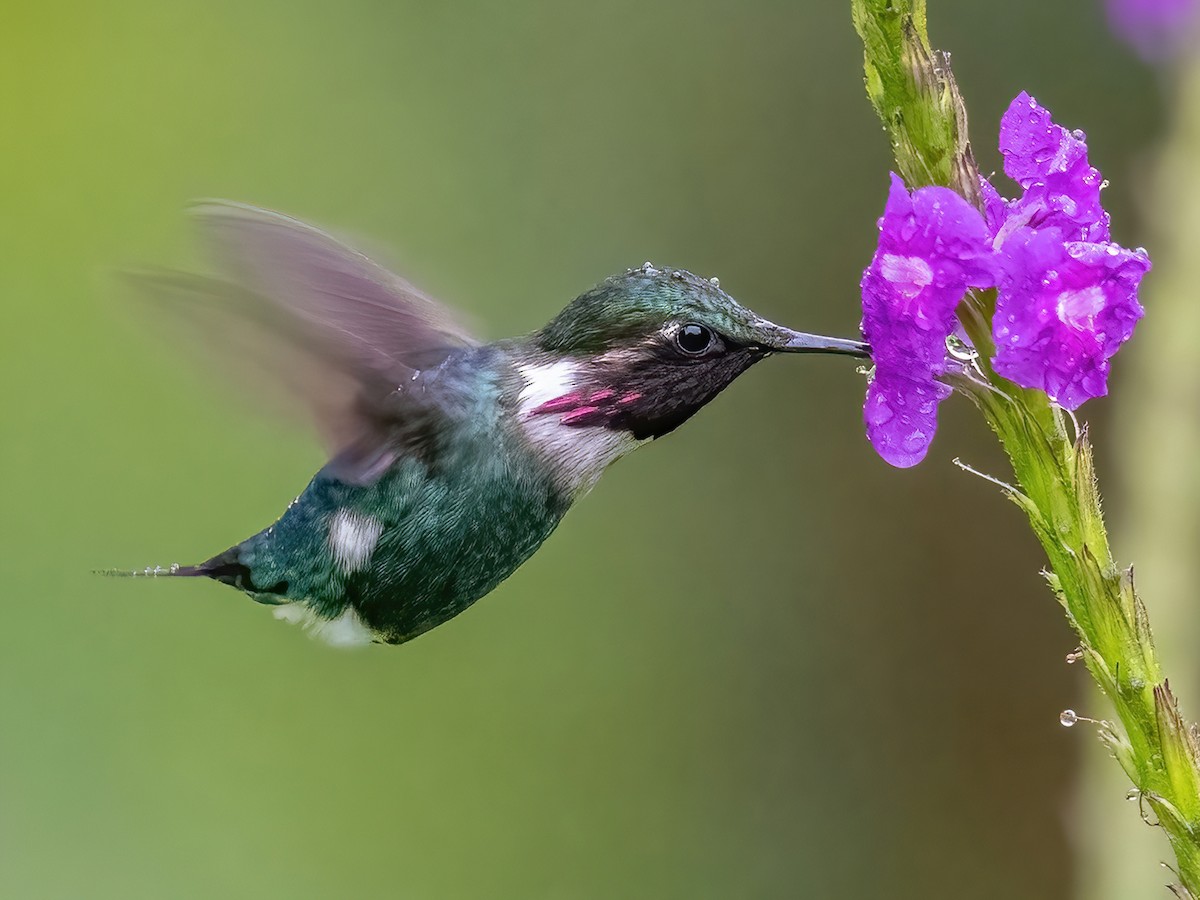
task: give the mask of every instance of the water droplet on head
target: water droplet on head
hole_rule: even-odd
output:
[[[1084,654],[1082,649],[1077,649],[1067,654],[1065,660],[1067,664],[1073,664],[1082,659]]]
[[[1060,723],[1063,727],[1073,727],[1080,719],[1073,709],[1066,709],[1060,713],[1059,719]]]

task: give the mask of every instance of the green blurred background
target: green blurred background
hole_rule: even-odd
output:
[[[647,259],[719,275],[728,291],[767,316],[803,329],[849,335],[857,329],[857,277],[870,254],[890,166],[886,143],[862,94],[860,51],[845,2],[351,2],[66,3],[10,4],[0,37],[0,300],[3,306],[0,526],[0,897],[812,898],[1062,898],[1078,883],[1069,813],[1086,735],[1058,727],[1057,711],[1080,700],[1084,675],[1062,664],[1074,641],[1037,573],[1042,560],[1018,513],[991,487],[952,468],[953,456],[1003,475],[992,440],[965,402],[950,402],[928,463],[911,472],[888,469],[861,436],[862,379],[841,359],[774,360],[744,378],[681,432],[618,466],[529,564],[467,614],[407,647],[330,651],[218,584],[98,580],[91,569],[201,559],[269,523],[323,461],[315,439],[262,417],[179,349],[189,336],[144,326],[109,277],[122,264],[196,264],[180,208],[195,196],[225,196],[276,208],[384,245],[421,286],[466,310],[494,337],[530,330],[599,278]],[[1138,244],[1139,163],[1165,118],[1154,78],[1114,45],[1093,1],[942,2],[932,7],[933,41],[952,50],[983,169],[998,168],[996,122],[1011,96],[1028,88],[1070,125],[1086,126],[1122,242]],[[1101,455],[1117,424],[1100,403],[1090,413]],[[1133,815],[1115,793],[1101,813]]]

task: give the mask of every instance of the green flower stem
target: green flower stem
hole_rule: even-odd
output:
[[[1083,662],[1114,708],[1117,721],[1100,723],[1100,735],[1135,787],[1147,819],[1161,824],[1174,850],[1181,884],[1174,889],[1181,896],[1200,898],[1200,779],[1196,738],[1181,716],[1156,657],[1146,610],[1134,588],[1131,569],[1118,568],[1112,556],[1103,519],[1086,429],[1076,432],[1064,415],[1042,392],[1022,388],[998,376],[990,367],[993,291],[968,296],[959,315],[978,355],[974,375],[958,379],[956,386],[974,400],[1001,443],[1012,464],[1016,482],[1005,494],[1024,510],[1048,558],[1046,578],[1079,638]],[[968,142],[965,110],[945,57],[929,50],[924,0],[852,0],[853,20],[864,45],[867,92],[891,140],[898,169],[910,188],[931,184],[950,186],[978,205],[977,173]]]

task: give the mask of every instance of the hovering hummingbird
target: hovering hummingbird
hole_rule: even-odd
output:
[[[201,563],[127,574],[202,576],[233,586],[332,644],[403,643],[445,622],[494,589],[541,546],[568,510],[616,459],[680,426],[748,368],[773,353],[832,353],[864,358],[869,350],[863,343],[802,333],[773,324],[735,302],[714,280],[648,264],[607,279],[571,302],[543,328],[527,336],[487,343],[473,340],[445,309],[399,277],[320,230],[275,212],[221,201],[196,206],[196,220],[220,267],[220,278],[164,273],[136,276],[144,287],[195,313],[221,309],[240,320],[222,338],[258,333],[282,349],[281,375],[304,398],[332,452],[330,460],[273,525]]]

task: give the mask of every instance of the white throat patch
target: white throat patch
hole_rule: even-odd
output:
[[[578,363],[569,359],[562,359],[550,363],[520,365],[518,369],[524,381],[519,397],[519,407],[523,417],[542,404],[569,394],[574,390],[578,383]]]
[[[602,425],[583,426],[562,424],[560,412],[534,412],[544,404],[568,395],[580,387],[579,363],[567,358],[547,363],[519,365],[518,370],[524,381],[518,400],[519,420],[527,439],[549,464],[563,489],[573,496],[581,495],[590,489],[609,465],[642,444],[627,431],[607,428]]]

